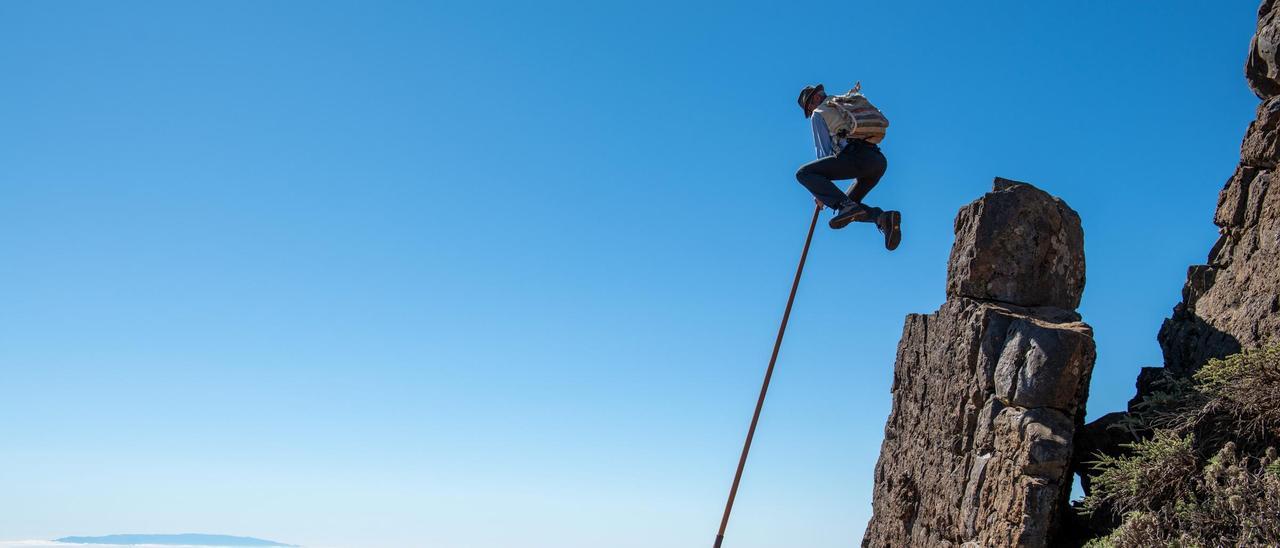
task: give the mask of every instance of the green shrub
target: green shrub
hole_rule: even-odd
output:
[[[1210,361],[1190,379],[1167,378],[1158,385],[1160,390],[1137,406],[1129,424],[1150,432],[1147,440],[1129,445],[1130,454],[1120,457],[1097,455],[1091,493],[1082,501],[1085,512],[1108,512],[1123,518],[1119,527],[1106,536],[1092,541],[1087,545],[1097,548],[1256,546],[1280,546],[1280,462],[1275,447],[1280,444],[1280,345]]]
[[[1188,498],[1191,494],[1191,478],[1198,468],[1190,437],[1179,437],[1168,431],[1160,430],[1150,440],[1128,445],[1134,453],[1123,457],[1102,456],[1094,463],[1100,472],[1094,479],[1092,492],[1083,501],[1085,510],[1094,511],[1104,507],[1122,515],[1136,511],[1152,511]]]

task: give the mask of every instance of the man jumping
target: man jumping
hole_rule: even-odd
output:
[[[809,190],[820,204],[836,211],[828,226],[834,229],[843,228],[852,222],[874,223],[884,235],[886,249],[895,250],[901,241],[901,212],[866,206],[862,201],[880,180],[887,168],[887,160],[878,147],[886,132],[888,121],[860,92],[860,82],[844,96],[828,97],[822,84],[804,87],[797,102],[810,120],[818,159],[801,166],[796,174],[797,180]],[[846,194],[832,181],[857,179]]]

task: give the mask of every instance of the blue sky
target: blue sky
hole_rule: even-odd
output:
[[[136,532],[216,532],[332,547],[702,547],[712,539],[812,206],[792,173],[814,150],[794,96],[807,83],[847,90],[856,80],[891,120],[888,173],[867,202],[904,211],[904,244],[891,254],[868,225],[818,232],[726,542],[734,548],[781,546],[836,547],[856,543],[869,516],[872,474],[888,410],[893,358],[904,315],[940,305],[954,214],[1000,176],[1034,182],[1079,210],[1085,227],[1089,279],[1080,312],[1095,327],[1099,357],[1093,378],[1090,417],[1124,407],[1139,367],[1160,362],[1155,332],[1178,298],[1187,265],[1203,262],[1216,236],[1211,213],[1257,103],[1241,76],[1257,2],[911,3],[797,4],[748,2],[0,2],[0,335],[0,485],[0,540]]]

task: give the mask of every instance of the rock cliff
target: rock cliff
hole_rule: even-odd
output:
[[[1280,232],[1280,191],[1277,187],[1277,165],[1280,161],[1280,8],[1280,0],[1267,0],[1260,5],[1257,32],[1252,39],[1245,69],[1246,80],[1261,100],[1255,120],[1247,127],[1241,147],[1241,161],[1221,191],[1213,220],[1221,233],[1205,264],[1190,266],[1181,302],[1175,306],[1172,316],[1162,324],[1158,337],[1165,358],[1164,370],[1176,375],[1189,375],[1208,360],[1267,343],[1280,331]],[[1139,378],[1137,400],[1151,391],[1150,383],[1160,371],[1147,369]]]
[[[1220,192],[1213,220],[1221,235],[1209,252],[1206,264],[1190,266],[1181,299],[1156,336],[1164,355],[1164,367],[1143,368],[1137,379],[1137,393],[1129,405],[1129,410],[1157,389],[1153,383],[1165,374],[1187,378],[1210,360],[1275,341],[1280,332],[1280,194],[1278,170],[1280,160],[1280,0],[1264,0],[1259,8],[1257,30],[1251,42],[1244,70],[1248,84],[1261,100],[1255,119],[1246,129],[1241,148],[1241,160]],[[1120,444],[1134,442],[1136,437],[1119,426],[1127,413],[1118,412],[1105,415],[1081,429],[1077,437],[1076,467],[1081,471],[1085,492],[1090,492],[1089,467],[1085,464],[1096,451],[1118,456],[1126,450]],[[1102,532],[1115,523],[1105,523],[1115,516],[1096,516],[1091,526]]]
[[[932,315],[909,314],[898,349],[892,390],[893,404],[875,473],[873,513],[862,543],[863,547],[960,546],[971,542],[986,546],[1043,546],[1052,538],[1070,491],[1069,467],[1073,437],[1085,414],[1084,404],[1095,355],[1091,329],[1076,312],[1085,282],[1082,229],[1078,215],[1065,203],[1028,184],[996,178],[994,190],[960,210],[955,221],[956,238],[948,264],[947,301]]]

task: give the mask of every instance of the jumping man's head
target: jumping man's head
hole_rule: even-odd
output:
[[[823,84],[818,84],[815,86],[807,86],[802,90],[798,99],[799,106],[803,109],[806,118],[810,117],[813,111],[825,100],[826,96]]]

